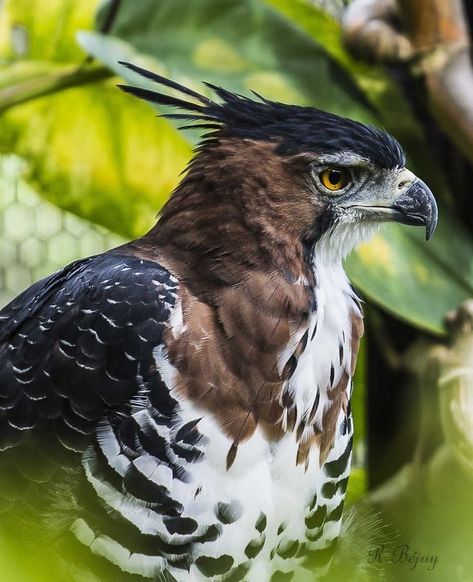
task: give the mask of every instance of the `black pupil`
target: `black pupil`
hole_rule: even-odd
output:
[[[329,181],[332,185],[338,185],[342,179],[342,175],[341,171],[337,170],[331,170],[328,177]]]

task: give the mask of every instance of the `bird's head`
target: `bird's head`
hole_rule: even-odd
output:
[[[122,63],[130,69],[185,96],[188,100],[138,87],[122,86],[125,91],[155,103],[179,108],[182,112],[165,114],[167,118],[181,119],[191,124],[185,127],[202,127],[208,131],[200,145],[180,189],[181,196],[170,200],[164,210],[163,217],[170,216],[176,228],[171,236],[183,236],[182,245],[192,246],[191,237],[182,235],[183,230],[198,230],[216,253],[226,254],[224,240],[242,234],[241,240],[253,229],[254,239],[262,246],[278,247],[280,255],[295,239],[308,254],[323,253],[331,260],[339,260],[359,241],[365,238],[382,222],[392,221],[425,227],[427,240],[432,234],[437,224],[437,207],[433,196],[426,184],[405,167],[405,156],[398,142],[385,131],[313,108],[276,103],[259,96],[255,100],[235,94],[214,85],[208,85],[221,100],[216,102],[174,82],[130,64]],[[249,252],[242,241],[240,251]],[[189,221],[192,204],[195,214]],[[186,181],[193,186],[186,190]],[[203,210],[199,219],[198,207]]]

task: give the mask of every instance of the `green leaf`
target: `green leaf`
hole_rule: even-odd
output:
[[[26,178],[44,197],[58,206],[101,224],[124,236],[138,236],[152,225],[155,214],[171,192],[190,154],[190,146],[166,121],[153,119],[150,109],[143,103],[133,101],[116,89],[114,80],[65,91],[18,106],[10,110],[3,118],[4,132],[0,137],[0,148],[4,151],[13,152],[29,160]]]
[[[4,0],[0,12],[0,60],[7,62],[15,62],[20,60],[43,61],[62,63],[73,63],[78,62],[86,56],[75,40],[75,32],[79,29],[93,28],[95,12],[101,0],[82,0],[78,3],[74,0],[49,0],[45,2],[39,2],[35,0]]]
[[[104,77],[103,68],[80,66],[86,55],[74,39],[77,28],[93,25],[97,0],[78,3],[67,0],[57,0],[41,5],[31,0],[8,2],[0,15],[0,58],[14,62],[0,71],[0,110],[10,108],[2,117],[2,131],[0,135],[0,151],[19,155],[29,162],[25,177],[45,198],[62,208],[99,223],[125,236],[139,236],[152,225],[156,213],[176,184],[180,172],[189,158],[190,147],[186,139],[164,120],[154,120],[148,106],[125,96],[116,88],[114,81],[97,82]],[[14,38],[18,33],[24,36],[24,46],[5,40]]]
[[[389,225],[383,228],[382,234],[375,235],[371,241],[359,245],[357,251],[348,257],[346,264],[347,272],[354,285],[360,289],[365,296],[391,313],[418,327],[439,335],[445,333],[443,318],[446,312],[454,308],[473,294],[473,243],[470,236],[456,224],[451,222],[446,215],[442,215],[438,228],[431,241],[425,242],[423,229],[394,225]]]
[[[305,105],[311,104],[338,113],[371,121],[375,119],[365,99],[344,70],[338,66],[326,50],[265,3],[258,0],[202,0],[190,3],[185,0],[142,0],[138,2],[123,0],[113,31],[113,37],[94,34],[81,35],[80,40],[85,49],[125,78],[136,83],[138,77],[118,65],[118,61],[134,56],[134,61],[155,69],[202,91],[202,80],[218,84],[236,92],[248,94],[253,90],[276,100]]]

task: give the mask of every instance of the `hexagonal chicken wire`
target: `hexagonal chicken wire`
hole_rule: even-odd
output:
[[[39,279],[78,258],[101,252],[122,243],[122,239],[109,231],[67,212],[61,210],[40,198],[25,182],[21,177],[23,165],[21,160],[13,156],[2,156],[0,160],[0,308],[24,289]]]

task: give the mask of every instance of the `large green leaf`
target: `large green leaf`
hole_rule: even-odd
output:
[[[362,94],[350,80],[349,76],[335,62],[319,44],[314,42],[278,13],[259,0],[202,0],[192,3],[182,0],[142,0],[138,2],[124,0],[113,29],[113,37],[96,34],[82,35],[80,39],[83,46],[117,73],[136,82],[136,75],[129,74],[117,61],[128,58],[134,53],[135,61],[141,59],[137,53],[143,53],[149,66],[154,63],[148,57],[153,57],[155,68],[202,90],[201,80],[213,82],[235,91],[248,94],[251,90],[268,95],[273,99],[306,105],[315,103],[322,108],[371,121],[375,120]]]
[[[46,198],[60,207],[92,220],[126,236],[135,236],[144,232],[153,222],[155,213],[167,198],[190,154],[190,144],[165,120],[153,120],[148,107],[142,103],[130,100],[117,89],[114,81],[96,81],[104,76],[99,68],[79,66],[87,55],[75,42],[75,30],[93,24],[97,0],[89,0],[84,3],[56,0],[42,7],[33,0],[6,3],[0,21],[0,58],[11,62],[0,71],[0,109],[10,107],[2,117],[2,131],[0,135],[0,151],[17,154],[27,160],[26,178]],[[14,37],[17,30],[26,38],[24,49],[4,39]],[[46,97],[31,99],[36,95],[43,95],[54,92]],[[60,87],[69,89],[56,92]],[[22,103],[12,108],[12,103]]]
[[[349,256],[346,262],[347,271],[353,283],[368,298],[390,312],[414,325],[436,334],[444,334],[443,318],[446,312],[454,308],[467,298],[473,296],[473,244],[470,237],[457,224],[453,224],[444,216],[433,239],[426,243],[423,237],[423,229],[417,229],[395,225],[388,225],[370,241],[359,245],[357,252]]]
[[[0,138],[0,147],[5,151],[13,151],[28,160],[27,180],[49,200],[61,207],[93,220],[125,236],[141,235],[152,224],[155,214],[175,185],[180,171],[189,157],[190,146],[165,120],[154,120],[147,105],[137,102],[130,103],[127,97],[116,89],[114,80],[68,90],[12,108],[4,117],[4,127],[9,128]]]

